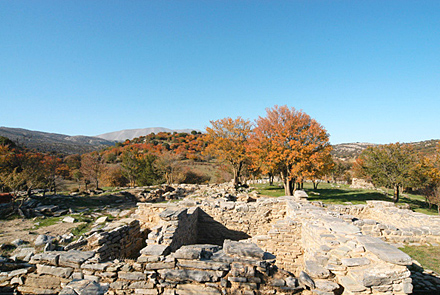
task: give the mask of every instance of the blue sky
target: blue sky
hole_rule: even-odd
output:
[[[0,126],[15,127],[73,135],[94,135],[125,129],[155,127],[204,129],[211,120],[238,116],[252,120],[265,115],[265,108],[280,104],[301,109],[326,127],[332,143],[353,142],[371,142],[375,143],[406,142],[440,138],[440,1],[182,1],[15,1],[3,0],[0,4]]]

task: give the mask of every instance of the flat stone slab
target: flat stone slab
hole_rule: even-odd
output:
[[[94,256],[95,252],[93,251],[84,251],[70,250],[65,252],[63,251],[58,252],[59,254],[59,262],[58,260],[59,265],[63,266],[67,266],[75,268],[79,268],[83,262],[84,263],[87,260]]]
[[[142,249],[140,252],[142,255],[153,256],[157,256],[166,255],[170,253],[170,249],[169,249],[168,245],[158,245],[152,244],[154,245],[149,245]]]
[[[263,260],[265,252],[255,244],[254,243],[242,242],[233,241],[229,240],[225,240],[223,246],[223,250],[225,254],[233,256],[244,257],[255,258],[253,259]]]
[[[378,238],[371,237],[367,236],[358,236],[357,238],[358,242],[364,246],[366,250],[370,251],[381,259],[387,262],[400,265],[412,265],[412,260],[410,256],[396,248],[384,242]]]
[[[306,260],[305,263],[305,268],[308,274],[313,278],[317,278],[324,279],[329,277],[330,276],[330,272],[326,269],[322,267],[315,261],[310,260]]]
[[[368,265],[371,261],[367,258],[363,257],[361,258],[347,258],[341,259],[341,261],[342,265],[350,267]]]
[[[177,209],[167,208],[159,214],[159,216],[162,220],[169,221],[174,220],[178,220],[179,218],[182,214],[186,214],[187,210],[186,208],[181,209]]]
[[[63,295],[73,294],[84,295],[103,295],[108,291],[109,287],[107,284],[101,284],[97,282],[93,281],[85,280],[76,280],[78,281],[73,281],[66,285],[66,287],[58,294]],[[76,293],[72,293],[73,290]]]

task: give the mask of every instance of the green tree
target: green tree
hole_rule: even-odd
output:
[[[355,172],[359,178],[368,178],[376,186],[382,186],[394,189],[394,202],[399,202],[400,192],[405,186],[413,185],[414,181],[412,172],[416,163],[416,157],[411,146],[405,144],[395,143],[380,146],[370,147],[364,150],[356,161],[354,167]]]

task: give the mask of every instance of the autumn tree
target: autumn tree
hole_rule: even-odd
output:
[[[102,157],[98,152],[93,152],[86,154],[82,155],[81,160],[81,165],[80,170],[84,180],[86,189],[88,183],[94,183],[97,190],[99,187],[99,179],[103,170]]]
[[[304,177],[308,167],[316,167],[313,169],[319,169],[323,164],[313,163],[316,161],[326,160],[326,156],[317,156],[320,155],[327,155],[331,149],[329,142],[329,136],[324,127],[305,113],[286,106],[274,106],[272,109],[266,108],[267,117],[259,117],[256,121],[256,126],[254,129],[249,141],[249,150],[251,153],[254,161],[259,161],[265,164],[261,166],[267,173],[275,171],[279,171],[283,180],[286,195],[293,195],[294,184],[298,178]]]
[[[413,180],[412,175],[413,175],[412,170],[415,166],[416,160],[412,147],[406,144],[394,143],[380,146],[369,147],[362,152],[354,164],[354,170],[357,176],[362,178],[366,178],[372,181],[375,186],[382,186],[394,189],[394,202],[399,202],[400,192],[405,186],[411,185]]]
[[[437,207],[438,212],[440,215],[440,144],[439,144],[436,151],[435,155],[422,157],[417,166],[416,171],[416,176],[418,180],[420,185],[423,187],[423,191],[425,195],[430,208],[434,203]]]
[[[239,177],[245,163],[248,158],[246,148],[249,135],[252,129],[252,125],[249,120],[245,120],[240,117],[234,119],[226,118],[210,122],[212,126],[206,128],[207,133],[205,139],[208,144],[205,150],[205,154],[211,154],[219,160],[228,163],[231,167],[233,174],[233,182],[236,187],[239,183]]]

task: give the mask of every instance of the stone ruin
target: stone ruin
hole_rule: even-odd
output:
[[[440,277],[432,271],[425,270],[407,255],[390,244],[423,244],[438,245],[440,241],[440,218],[416,213],[395,207],[392,202],[370,201],[365,205],[324,205],[319,202],[309,202],[305,193],[299,190],[293,197],[259,198],[255,193],[237,192],[223,187],[195,186],[181,186],[180,193],[187,192],[185,198],[178,202],[158,203],[139,202],[135,214],[128,218],[110,223],[104,228],[90,232],[88,236],[64,247],[64,251],[46,251],[42,253],[27,255],[27,259],[13,261],[0,257],[0,294],[57,294],[68,295],[91,294],[162,294],[166,295],[213,294],[323,294],[440,294]]]

